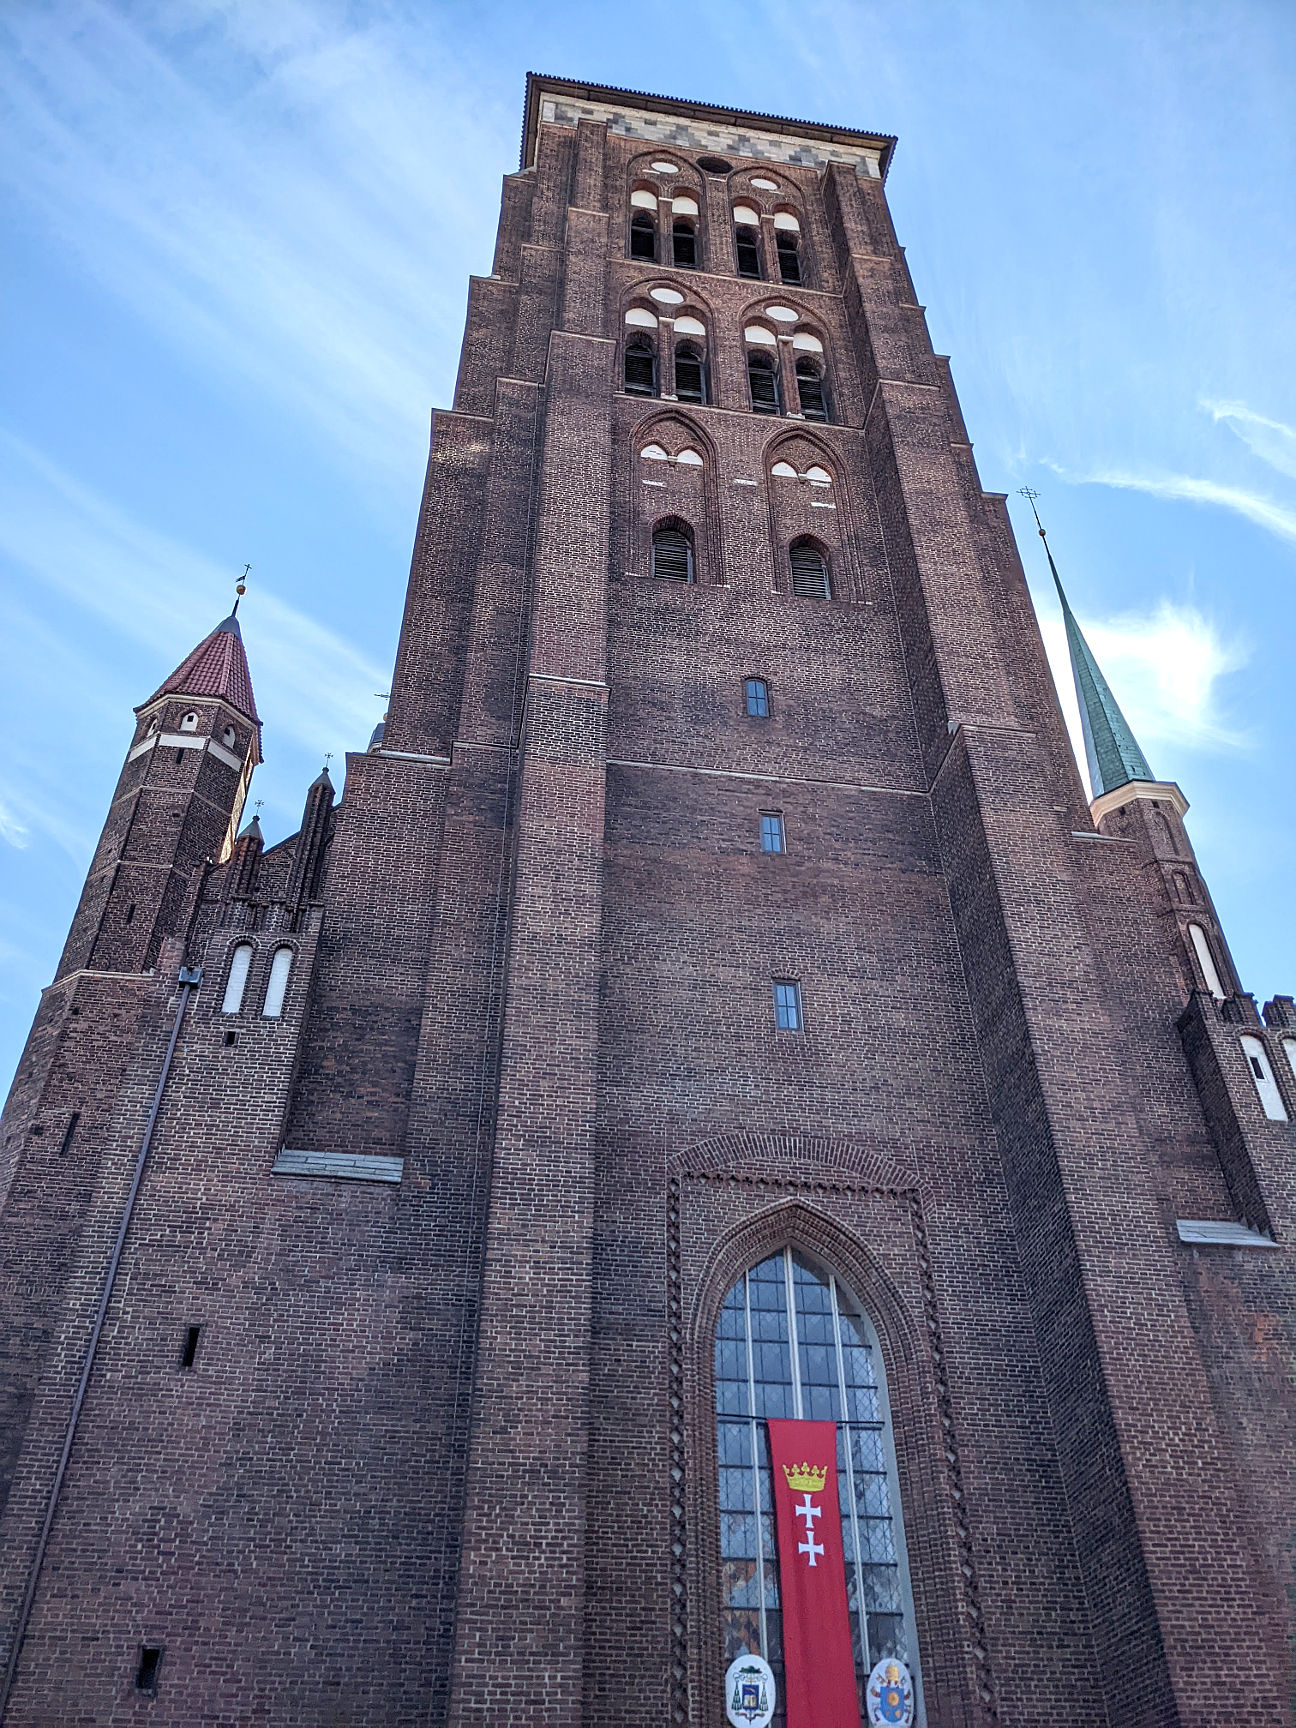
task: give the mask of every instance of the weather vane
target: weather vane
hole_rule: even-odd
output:
[[[243,570],[236,583],[236,598],[233,609],[233,615],[237,614],[239,602],[246,592],[247,576],[251,568],[250,563],[245,563]]]

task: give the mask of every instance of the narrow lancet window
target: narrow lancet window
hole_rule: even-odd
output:
[[[1199,925],[1194,923],[1188,925],[1188,934],[1204,980],[1209,993],[1218,1001],[1224,1001],[1227,994],[1223,986],[1210,945],[1205,933]]]
[[[679,401],[702,405],[707,401],[705,367],[701,354],[691,342],[680,343],[676,350],[675,373],[676,395]]]
[[[244,943],[236,946],[232,955],[222,1007],[222,1012],[226,1014],[238,1014],[241,1010],[250,966],[254,950],[251,944]]]
[[[828,421],[827,404],[822,373],[818,361],[803,356],[796,361],[796,375],[801,413],[805,419],[822,422]]]
[[[734,230],[737,271],[739,276],[759,280],[762,275],[759,244],[760,220],[758,212],[749,206],[739,205],[734,208]]]
[[[656,354],[652,339],[643,333],[629,338],[626,344],[624,363],[624,388],[627,393],[645,396],[654,396],[657,392]]]
[[[652,262],[656,261],[656,222],[654,216],[645,209],[636,209],[631,219],[630,242],[630,255],[632,259]]]
[[[793,543],[790,549],[790,563],[793,595],[800,598],[826,599],[830,598],[829,572],[825,558],[812,541],[802,539]]]
[[[293,950],[285,946],[277,949],[273,955],[262,1012],[264,1017],[275,1018],[282,1016],[287,987],[293,959]]]
[[[780,384],[776,356],[757,350],[748,350],[748,369],[751,405],[754,412],[777,415],[781,410]]]
[[[654,531],[652,543],[652,572],[654,577],[687,583],[694,581],[694,563],[692,542],[683,527],[672,524],[660,527]]]

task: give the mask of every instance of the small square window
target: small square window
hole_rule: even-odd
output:
[[[767,683],[763,679],[752,678],[745,681],[745,698],[746,712],[749,717],[769,718],[769,699]]]
[[[760,818],[761,852],[782,854],[785,850],[785,834],[782,814],[778,812],[762,812]]]
[[[773,982],[773,990],[776,1024],[780,1030],[799,1031],[803,1029],[802,1007],[800,985],[798,981],[776,978]]]

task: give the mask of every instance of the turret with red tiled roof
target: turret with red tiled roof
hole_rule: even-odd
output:
[[[82,968],[122,973],[144,972],[155,963],[162,943],[182,927],[197,872],[229,859],[253,770],[261,760],[260,727],[236,609],[201,641],[145,703],[136,708],[136,726],[59,968],[59,976]],[[255,859],[242,859],[248,870],[255,870]]]
[[[249,671],[238,622],[236,608],[200,642],[137,712],[166,695],[172,694],[222,699],[259,726]]]

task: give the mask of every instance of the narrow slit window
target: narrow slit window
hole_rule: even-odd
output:
[[[272,961],[262,1011],[263,1017],[276,1018],[282,1015],[287,987],[293,959],[293,949],[284,945],[275,951]]]
[[[789,284],[800,284],[802,280],[801,262],[799,252],[799,237],[796,232],[780,229],[776,232],[776,246],[781,282]]]
[[[123,924],[128,925],[132,923],[136,912],[136,903],[132,903],[127,904],[123,920]]]
[[[186,1370],[194,1368],[202,1328],[198,1325],[191,1325],[186,1330],[181,1357],[181,1367]]]
[[[825,558],[813,542],[801,540],[793,543],[790,549],[790,563],[793,594],[798,598],[815,599],[828,599],[830,595],[829,573]]]
[[[776,415],[781,412],[781,405],[777,359],[757,350],[748,350],[748,369],[751,404],[753,412]]]
[[[60,1147],[60,1156],[64,1156],[71,1150],[80,1120],[80,1111],[73,1110],[69,1117]]]
[[[151,1695],[156,1695],[163,1648],[156,1646],[140,1646],[135,1681],[136,1690]]]
[[[761,849],[763,853],[782,854],[786,851],[784,821],[781,812],[762,812],[760,816],[760,827]]]
[[[677,218],[673,221],[672,230],[673,262],[676,268],[696,269],[697,259],[696,229],[692,219]]]
[[[707,401],[705,367],[701,354],[692,343],[684,343],[677,348],[675,369],[676,395],[680,401],[703,405]]]
[[[801,413],[806,419],[821,422],[828,421],[828,409],[823,377],[817,361],[803,358],[796,362],[796,374]]]
[[[764,679],[750,678],[745,681],[745,698],[746,712],[749,717],[768,718],[770,713],[768,685]]]
[[[630,242],[630,255],[632,259],[652,262],[656,262],[656,223],[653,215],[644,209],[636,209],[631,219]]]
[[[681,527],[668,525],[655,530],[652,541],[652,572],[655,577],[676,582],[691,583],[694,579],[694,558],[691,540]]]
[[[243,943],[235,947],[232,957],[221,1011],[226,1014],[238,1014],[241,1010],[253,953],[252,944]]]
[[[799,981],[787,979],[774,979],[773,984],[773,995],[776,1025],[780,1030],[801,1031],[803,1027],[801,989]]]
[[[627,393],[651,397],[657,394],[657,376],[655,347],[651,338],[642,334],[631,337],[626,344],[624,362],[624,388]]]

